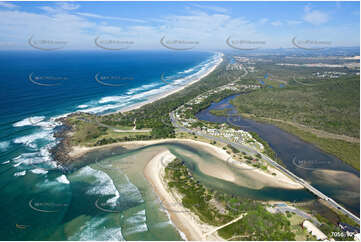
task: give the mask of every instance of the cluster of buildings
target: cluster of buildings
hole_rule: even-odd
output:
[[[233,61],[229,64],[226,66],[226,70],[243,70],[247,72],[254,72],[254,66],[250,66],[256,64],[255,62],[251,62],[249,58],[248,57],[238,56],[233,56],[233,59],[236,61]],[[247,68],[246,66],[245,64],[247,64]]]
[[[243,68],[244,68],[242,64],[238,63],[231,63],[227,65],[226,68],[227,71],[232,70],[243,70]]]
[[[243,130],[237,130],[228,127],[224,124],[221,125],[221,128],[216,128],[204,126],[200,127],[194,127],[199,120],[186,114],[187,110],[191,110],[193,105],[202,103],[205,99],[212,95],[226,90],[239,91],[247,89],[253,89],[260,88],[260,85],[244,85],[238,84],[233,82],[219,87],[199,95],[185,104],[181,106],[175,111],[175,115],[177,119],[183,127],[192,128],[196,133],[201,132],[208,135],[224,138],[232,142],[245,144],[251,146],[256,149],[262,151],[264,148],[262,144],[258,142],[253,138],[251,134]]]
[[[251,62],[250,58],[241,56],[233,56],[233,58],[237,61],[241,63],[251,64],[255,64],[255,62]]]
[[[355,241],[360,241],[360,229],[356,228],[344,223],[339,223],[339,226],[342,232],[332,232],[332,236],[336,238],[341,238],[349,240],[352,239]],[[335,241],[333,238],[329,239],[328,238],[322,231],[317,228],[314,224],[307,220],[305,220],[302,225],[309,233],[316,237],[317,240],[324,241]]]
[[[352,226],[348,224],[340,222],[338,225],[341,231],[332,231],[330,236],[330,238],[318,228],[323,225],[316,218],[309,214],[295,207],[289,205],[285,203],[277,203],[272,206],[266,207],[267,211],[274,214],[277,213],[281,213],[286,214],[287,212],[296,214],[304,219],[301,225],[307,232],[313,236],[319,241],[335,241],[334,237],[335,238],[344,238],[342,239],[348,238],[348,240],[352,239],[356,241],[360,241],[360,229]]]
[[[262,144],[258,142],[254,139],[253,138],[251,134],[243,130],[235,130],[231,128],[228,128],[224,126],[223,127],[219,129],[211,128],[204,126],[199,130],[204,133],[212,136],[225,138],[230,141],[236,143],[248,144],[248,145],[252,146],[258,150],[263,150],[264,148]]]
[[[351,69],[359,69],[360,67],[360,63],[354,62],[349,62],[351,63],[335,64],[317,63],[306,64],[302,64],[284,63],[278,63],[275,65],[286,66],[294,66],[311,67],[328,68],[343,68],[345,67]]]
[[[338,78],[343,75],[347,75],[347,73],[341,72],[330,71],[326,72],[322,72],[322,73],[320,72],[312,73],[312,75],[318,78]]]
[[[316,237],[317,240],[321,240],[321,241],[329,239],[328,238],[328,237],[312,223],[310,221],[306,220],[304,220],[303,224],[302,222],[302,227],[306,229],[309,233]]]
[[[199,95],[198,96],[187,103],[189,105],[198,104],[202,102],[207,98],[212,95],[219,93],[226,90],[237,91],[239,91],[247,89],[256,89],[262,87],[259,85],[243,85],[232,82],[227,84],[216,88]],[[184,107],[181,107],[178,109],[182,109]]]

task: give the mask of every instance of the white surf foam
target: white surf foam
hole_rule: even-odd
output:
[[[14,176],[24,176],[26,173],[26,171],[20,171],[22,172],[18,172],[14,173]]]
[[[34,166],[40,164],[46,165],[48,169],[49,168],[54,168],[57,166],[55,161],[51,158],[51,153],[50,155],[49,149],[53,147],[56,143],[50,143],[40,149],[39,151],[35,152],[28,153],[24,153],[12,159],[12,163],[13,161],[15,163],[14,167],[16,167],[22,164],[25,165],[29,166],[30,165]]]
[[[95,114],[108,112],[111,111],[115,111],[133,104],[144,101],[157,95],[168,92],[176,87],[174,84],[178,85],[182,85],[197,79],[202,76],[211,68],[219,63],[222,59],[220,53],[216,53],[212,57],[194,67],[188,69],[178,73],[182,73],[186,74],[191,72],[196,71],[196,72],[187,76],[174,80],[172,80],[172,84],[166,85],[160,81],[148,84],[145,84],[139,87],[128,90],[125,94],[117,96],[107,96],[102,98],[96,102],[92,102],[85,108],[77,111]]]
[[[82,108],[80,109],[84,108],[87,108],[89,106],[87,105],[78,105],[77,108]]]
[[[145,210],[142,210],[138,212],[131,217],[127,218],[126,221],[127,223],[131,224],[135,224],[144,223],[146,220]]]
[[[119,192],[125,197],[130,200],[138,202],[144,202],[144,201],[141,194],[139,190],[134,184],[130,182],[129,178],[125,175],[127,182],[126,184],[122,184],[119,189]]]
[[[62,175],[58,177],[57,176],[56,180],[61,183],[66,184],[70,184],[70,182],[65,175]]]
[[[38,146],[35,141],[40,140],[54,141],[55,139],[50,131],[42,130],[42,131],[34,133],[34,134],[24,136],[17,138],[16,138],[12,141],[17,144],[22,144],[29,147],[34,149],[38,148]]]
[[[101,98],[99,101],[100,104],[111,102],[117,102],[125,100],[128,97],[124,95],[125,96],[109,96]]]
[[[138,92],[141,91],[152,89],[157,86],[159,86],[159,83],[155,83],[157,82],[154,83],[146,84],[136,88],[131,89],[126,92],[126,94],[130,95]]]
[[[75,234],[69,237],[69,240],[74,241],[104,241],[108,240],[115,241],[124,241],[124,238],[122,234],[121,229],[120,227],[114,228],[106,228],[105,223],[107,218],[105,217],[94,217],[88,221],[82,226],[79,229]]]
[[[115,196],[107,200],[107,203],[114,206],[116,205],[116,202],[120,196],[120,195],[117,189],[112,180],[106,173],[99,170],[96,170],[88,166],[85,166],[79,170],[75,176],[90,176],[95,178],[95,180],[92,184],[92,188],[86,192],[89,194],[112,195],[114,195]]]
[[[191,72],[195,70],[196,68],[197,67],[192,67],[194,68],[191,68],[181,72],[177,72],[180,74],[186,74]]]
[[[49,172],[45,170],[40,168],[35,168],[37,169],[32,169],[31,172],[35,174],[46,174]]]
[[[127,228],[125,229],[125,233],[128,235],[136,233],[144,232],[148,231],[148,228],[146,222],[146,215],[145,210],[142,210],[136,213],[132,216],[126,219]]]
[[[4,152],[5,151],[9,148],[10,144],[10,142],[8,141],[2,141],[4,142],[0,142],[0,151]]]
[[[23,163],[21,162],[14,164],[13,167],[17,167]]]
[[[168,210],[161,206],[160,205],[160,209],[166,214],[168,218],[168,222],[177,230],[181,237],[184,241],[188,241],[188,240],[185,234],[175,225],[171,219],[170,215]],[[161,202],[158,197],[157,202],[159,204]]]
[[[172,225],[171,221],[167,220],[169,221],[160,222],[154,225],[153,226],[153,227],[160,228],[165,228],[171,225],[172,227]]]
[[[148,231],[148,228],[146,224],[144,224],[146,223],[142,224],[132,227],[126,229],[125,232],[126,235],[130,235],[135,233],[139,233]]]
[[[102,113],[109,110],[115,110],[123,107],[127,105],[124,103],[120,103],[118,104],[98,106],[93,107],[81,110],[78,111],[80,112],[91,113],[93,114]]]
[[[13,124],[13,127],[17,127],[28,126],[36,125],[39,122],[45,119],[45,117],[43,116],[32,116],[34,117],[29,117],[17,122]]]

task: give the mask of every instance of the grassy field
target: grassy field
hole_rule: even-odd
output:
[[[291,230],[295,235],[295,240],[298,241],[315,241],[317,240],[316,237],[311,235],[306,229],[302,227],[302,224],[304,220],[304,218],[298,215],[293,213],[292,215],[290,212],[289,222],[290,220],[291,226]]]
[[[145,139],[151,137],[151,131],[147,130],[141,131],[143,130],[133,130],[133,127],[129,126],[119,125],[110,126],[107,124],[98,121],[93,115],[83,114],[75,114],[67,119],[68,124],[70,124],[72,128],[71,145],[90,146],[94,146],[123,141],[140,139],[144,138]]]

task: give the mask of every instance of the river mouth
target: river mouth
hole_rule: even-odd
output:
[[[44,192],[40,196],[32,196],[39,193],[30,189],[23,191],[29,198],[29,203],[24,203],[15,199],[16,205],[22,205],[20,209],[12,212],[8,219],[2,223],[4,229],[10,230],[9,236],[16,235],[18,240],[24,240],[36,237],[39,240],[80,240],[89,239],[95,236],[99,240],[114,239],[139,240],[182,240],[182,236],[170,221],[168,216],[143,173],[144,168],[151,159],[161,152],[168,150],[177,157],[183,160],[196,179],[210,189],[233,195],[260,201],[283,201],[307,203],[316,201],[314,195],[304,189],[286,189],[274,187],[258,186],[257,180],[251,180],[245,170],[238,171],[226,165],[224,161],[216,157],[211,153],[192,144],[171,141],[138,148],[126,149],[122,147],[107,148],[91,152],[79,159],[78,163],[83,165],[72,170],[64,176],[57,172],[52,173],[53,179],[41,188]],[[235,181],[227,181],[205,173],[209,169],[221,169],[229,172],[235,177]],[[46,233],[42,232],[44,221],[49,220],[49,228]],[[322,173],[316,175],[327,181],[328,176]],[[37,178],[37,176],[28,176],[27,178]],[[4,191],[4,195],[8,194],[10,190]],[[338,177],[339,173],[335,173],[333,177]],[[331,188],[335,184],[328,184]],[[10,226],[14,224],[19,227]],[[316,210],[312,204],[312,209]]]
[[[282,130],[275,126],[246,119],[237,114],[237,110],[228,102],[238,95],[234,95],[224,99],[217,103],[213,103],[206,109],[199,112],[196,116],[200,120],[218,123],[227,123],[231,125],[236,126],[246,131],[256,132],[262,139],[268,142],[271,147],[276,153],[278,157],[282,160],[286,168],[298,176],[309,182],[320,191],[343,205],[348,209],[359,216],[360,214],[360,173],[356,170],[335,157],[322,151],[313,145],[303,141],[297,137]],[[210,113],[211,110],[222,110],[226,108],[229,109],[229,116],[215,116]],[[344,183],[345,179],[353,182]]]
[[[167,212],[151,186],[144,176],[143,171],[148,162],[155,156],[163,151],[168,150],[180,159],[184,160],[196,179],[209,188],[225,193],[261,201],[278,200],[278,201],[303,202],[313,201],[315,197],[305,189],[285,189],[274,187],[244,186],[238,185],[247,182],[246,178],[242,177],[242,173],[235,171],[211,153],[190,144],[173,141],[138,148],[126,149],[122,147],[116,147],[101,149],[88,153],[77,160],[78,166],[64,174],[59,171],[49,171],[54,178],[41,186],[41,197],[37,190],[27,189],[17,189],[30,198],[26,202],[13,198],[13,204],[21,209],[9,212],[7,219],[0,222],[5,239],[15,235],[18,240],[29,240],[33,238],[40,240],[87,240],[91,239],[108,240],[182,240],[182,235],[173,225],[169,219]],[[203,173],[204,169],[217,169],[219,166],[226,171],[231,170],[239,182],[230,182]],[[3,192],[5,197],[14,191],[8,189]],[[48,223],[48,230],[42,232],[44,223]],[[27,179],[38,179],[36,175],[28,175]],[[247,183],[253,184],[252,180]]]
[[[124,153],[124,149],[120,147],[89,153],[86,159],[90,159],[92,156],[103,157],[96,162],[91,166],[98,167],[105,171],[115,167],[127,174],[130,180],[135,177],[139,178],[139,172],[143,170],[149,160],[162,151],[168,150],[178,158],[184,161],[186,166],[191,170],[193,174],[203,185],[207,186],[211,189],[219,190],[234,195],[240,195],[251,199],[264,201],[271,200],[289,201],[292,202],[296,201],[302,202],[311,200],[316,198],[305,189],[287,189],[274,186],[268,186],[252,177],[246,176],[249,171],[241,169],[236,169],[199,146],[187,144],[182,142],[172,141],[168,141],[163,143],[149,145],[128,151]],[[221,176],[221,178],[216,178],[220,175],[212,175],[210,170],[222,170],[233,177],[235,181],[230,181]],[[119,153],[123,155],[115,155]]]

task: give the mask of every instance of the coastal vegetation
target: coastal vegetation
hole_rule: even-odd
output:
[[[340,222],[348,224],[357,228],[359,225],[353,220],[331,207],[321,205],[323,204],[322,200],[315,200],[309,204],[296,206],[306,212],[313,215],[321,224],[319,228],[322,232],[330,238],[333,238],[338,241],[352,241],[354,240],[353,236],[343,236],[335,237],[334,234],[337,233],[342,233],[342,231],[338,225]]]
[[[281,214],[272,214],[266,210],[263,204],[259,202],[212,190],[204,186],[198,181],[194,177],[183,161],[176,159],[169,163],[165,169],[165,178],[168,183],[168,187],[175,190],[182,195],[182,205],[198,216],[201,221],[208,224],[216,226],[220,226],[229,222],[238,217],[243,216],[241,219],[223,228],[218,231],[219,235],[225,239],[230,240],[295,240],[295,235],[291,230],[291,223],[285,215]]]
[[[285,87],[281,89],[273,88],[263,88],[247,94],[238,96],[230,102],[236,106],[240,113],[249,113],[259,117],[263,117],[290,121],[332,133],[345,135],[353,137],[359,137],[359,119],[360,115],[359,104],[359,95],[360,81],[358,77],[354,76],[350,77],[342,77],[335,79],[318,80],[317,85],[307,86],[298,85]]]
[[[237,96],[231,102],[238,110],[249,118],[264,122],[271,123],[295,135],[308,142],[315,144],[321,149],[335,156],[359,170],[359,159],[360,155],[359,142],[350,142],[345,140],[332,138],[332,134],[339,135],[344,135],[355,138],[355,140],[359,140],[359,126],[360,120],[359,99],[359,77],[351,77],[342,77],[335,79],[319,80],[316,85],[311,86],[293,85],[281,89],[271,88],[264,88],[242,95]],[[310,132],[300,126],[291,125],[292,123],[299,124],[315,129],[327,132],[331,134],[328,138],[324,138]]]
[[[264,147],[263,153],[265,154],[273,160],[282,165],[283,163],[282,161],[277,155],[267,142],[264,140],[255,132],[250,131],[249,133],[251,134],[253,138],[263,145],[263,149]]]
[[[253,119],[257,120],[255,121],[266,122],[272,124],[288,132],[297,136],[303,140],[310,143],[315,145],[322,150],[337,157],[338,158],[358,170],[360,170],[360,148],[359,143],[355,142],[349,142],[342,140],[337,139],[327,138],[320,137],[312,133],[306,131],[302,129],[289,124],[283,122],[273,121],[263,119],[258,117]]]
[[[291,230],[291,224],[289,220],[284,215],[279,213],[275,214],[272,214],[267,211],[259,204],[250,211],[247,211],[247,215],[242,219],[223,228],[219,231],[219,235],[228,240],[233,239],[231,240],[270,241],[288,241],[295,240],[295,234]]]
[[[288,82],[265,79],[262,88],[248,89],[222,89],[218,92],[213,91],[231,82],[254,87],[258,84],[257,80],[238,78],[244,71],[226,71],[223,62],[217,69],[200,81],[169,96],[125,113],[116,113],[100,116],[83,113],[75,113],[64,119],[64,123],[70,128],[71,132],[65,138],[70,141],[70,145],[91,146],[98,146],[122,141],[143,140],[178,137],[180,133],[175,130],[169,117],[169,113],[182,106],[184,110],[184,118],[196,120],[189,126],[196,129],[211,128],[220,130],[226,127],[230,127],[237,131],[241,129],[227,124],[220,124],[197,120],[196,114],[207,108],[214,102],[218,102],[227,97],[242,93],[231,102],[240,112],[249,118],[264,122],[271,123],[311,143],[315,144],[323,150],[335,155],[344,161],[359,169],[359,143],[353,143],[338,139],[323,138],[285,122],[291,122],[332,133],[340,135],[345,135],[357,139],[359,128],[355,123],[359,123],[359,95],[354,91],[360,87],[353,77],[344,77],[339,79],[319,80],[315,86],[305,86],[291,80]],[[296,215],[292,214],[285,215],[280,213],[273,214],[268,211],[266,205],[260,202],[209,189],[196,180],[183,161],[177,159],[169,164],[165,170],[169,188],[175,190],[182,195],[182,205],[196,215],[202,221],[211,225],[220,226],[244,214],[243,218],[219,230],[218,234],[226,240],[293,240],[300,238],[307,240],[313,240],[300,226],[300,218],[295,219]],[[251,156],[239,151],[232,146],[220,144],[213,141],[207,140],[207,142],[221,147],[238,160],[263,170],[267,171],[267,166],[262,160],[260,154]],[[267,142],[262,139],[257,133],[249,132],[253,139],[244,139],[248,146],[258,142],[263,145],[263,149],[259,150],[282,165],[282,163]],[[326,217],[318,219],[323,222],[321,230],[331,238],[331,231],[339,231],[338,227]],[[227,116],[231,110],[229,107],[222,110],[210,110],[212,114],[219,116]],[[194,134],[181,134],[196,140],[203,138]],[[270,88],[266,85],[276,85],[286,83],[282,88]],[[201,94],[205,94],[200,102],[189,102],[197,98]],[[250,77],[260,75],[253,72]]]
[[[169,117],[169,113],[178,107],[184,104],[201,93],[215,88],[228,83],[229,81],[237,78],[238,72],[226,72],[223,61],[214,71],[202,79],[202,81],[195,83],[173,94],[151,103],[145,105],[137,109],[124,113],[119,112],[107,115],[96,115],[81,113],[76,113],[64,119],[64,123],[70,127],[72,131],[72,144],[96,146],[106,144],[123,141],[168,138],[175,138],[175,131],[172,125]],[[225,91],[224,93],[212,96],[207,103],[197,106],[192,107],[194,114],[210,105],[213,100],[219,100],[238,92]],[[114,129],[129,129],[129,133],[125,135],[118,132],[114,132]],[[135,130],[146,130],[148,131],[140,134],[131,129],[135,126]]]
[[[200,218],[200,220],[211,225],[221,225],[228,222],[232,220],[231,216],[220,213],[217,208],[210,205],[214,195],[211,191],[206,188],[201,184],[193,177],[191,173],[181,160],[177,159],[167,165],[165,169],[165,178],[168,182],[168,188],[175,188],[177,192],[181,193],[183,196],[182,201],[182,205],[186,208],[190,209],[194,213]]]
[[[153,130],[138,130],[135,133],[131,126],[127,126],[123,123],[119,123],[115,124],[108,122],[100,122],[96,115],[95,116],[83,113],[79,113],[69,116],[66,120],[66,124],[72,128],[72,134],[70,138],[70,144],[72,145],[95,146],[124,141],[137,140],[147,140],[153,138]]]

